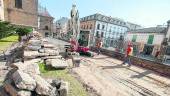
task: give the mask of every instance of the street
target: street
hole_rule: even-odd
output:
[[[103,96],[170,96],[170,78],[167,78],[159,75],[150,70],[144,69],[140,67],[136,66],[127,67],[126,65],[121,65],[122,61],[103,55],[96,55],[92,58],[93,57],[81,57],[82,61],[81,62],[81,66],[77,68],[73,68],[73,72],[77,74],[80,78],[79,79],[85,84],[89,86],[95,90]],[[60,40],[52,39],[48,38],[47,40],[52,43],[54,44],[58,44],[62,46],[69,43],[64,42]]]

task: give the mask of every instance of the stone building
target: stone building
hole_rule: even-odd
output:
[[[26,26],[34,28],[37,28],[38,26],[38,13],[37,15],[38,11],[38,0],[0,0],[1,1],[0,4],[0,19],[3,20],[11,22],[13,24],[17,25]]]
[[[38,31],[41,33],[43,37],[48,37],[53,35],[53,32],[56,31],[52,29],[54,29],[53,25],[53,21],[54,19],[49,13],[46,8],[39,6],[38,15]]]
[[[90,46],[94,46],[95,42],[99,39],[98,38],[102,39],[104,46],[105,47],[115,47],[115,46],[114,42],[120,38],[120,36],[125,36],[128,29],[129,31],[132,27],[132,23],[127,22],[118,18],[114,18],[109,16],[107,16],[100,14],[96,13],[98,14],[95,14],[81,18],[80,23],[81,31],[85,31],[89,33],[90,42]],[[135,29],[135,25],[134,23],[133,25],[133,29]],[[139,27],[139,25],[136,25],[137,26]]]
[[[3,0],[0,0],[0,20],[4,20],[4,5]]]

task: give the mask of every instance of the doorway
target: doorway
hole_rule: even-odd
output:
[[[152,55],[153,50],[154,46],[153,45],[149,45],[145,44],[144,49],[143,51],[144,55]]]

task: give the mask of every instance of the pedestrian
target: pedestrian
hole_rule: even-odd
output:
[[[100,55],[101,51],[100,51],[102,47],[102,43],[103,44],[101,40],[100,40],[97,45],[97,54]]]
[[[129,68],[131,65],[130,56],[134,55],[133,54],[133,49],[132,45],[129,44],[126,50],[125,57],[125,58],[122,64],[123,64],[127,63]]]

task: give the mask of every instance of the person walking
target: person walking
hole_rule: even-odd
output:
[[[100,55],[101,51],[100,50],[102,46],[102,44],[103,44],[101,40],[100,40],[97,45],[97,54]]]
[[[130,57],[131,58],[130,56],[134,55],[133,54],[133,49],[132,45],[129,44],[126,50],[125,57],[125,58],[122,64],[126,64],[127,62],[128,66],[129,68],[131,65]]]

